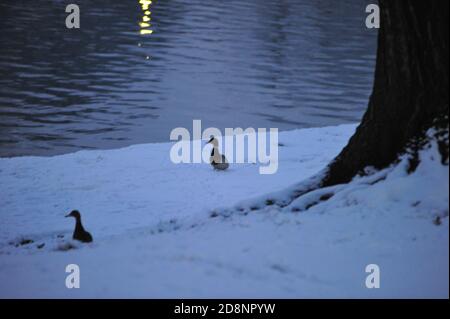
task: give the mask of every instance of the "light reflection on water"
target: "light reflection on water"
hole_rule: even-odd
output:
[[[142,8],[143,13],[142,20],[139,24],[141,28],[140,31],[140,35],[152,34],[153,32],[154,31],[150,29],[151,25],[151,15],[150,6],[153,2],[149,0],[139,0],[139,2]]]
[[[376,44],[376,31],[364,28],[366,0],[331,1],[285,0],[268,2],[259,0],[194,0],[122,1],[100,0],[77,0],[81,10],[81,29],[65,29],[65,1],[47,0],[31,6],[29,1],[3,0],[0,5],[0,156],[32,155],[51,155],[75,151],[80,149],[113,148],[139,143],[168,141],[170,130],[176,127],[191,127],[193,119],[201,119],[204,126],[227,127],[277,127],[282,130],[304,127],[332,125],[358,121],[366,107],[372,84]]]

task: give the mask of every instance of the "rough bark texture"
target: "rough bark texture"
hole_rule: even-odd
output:
[[[407,142],[423,133],[425,129],[431,127],[434,119],[448,117],[448,107],[449,65],[448,61],[449,25],[448,19],[449,11],[449,1],[434,0],[430,1],[394,0],[380,0],[381,22],[378,38],[378,44],[374,86],[367,110],[358,129],[345,148],[330,165],[328,174],[322,183],[322,187],[347,182],[367,166],[382,168],[391,164],[405,147]]]

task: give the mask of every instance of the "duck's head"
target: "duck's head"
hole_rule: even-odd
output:
[[[211,144],[215,147],[218,147],[218,140],[213,136],[211,136],[210,140],[205,144]]]
[[[64,217],[73,217],[77,219],[81,217],[80,212],[78,210],[74,210],[72,211],[67,215]]]

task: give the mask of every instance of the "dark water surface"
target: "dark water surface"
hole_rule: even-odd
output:
[[[359,121],[366,107],[372,85],[377,31],[365,28],[365,6],[372,1],[356,0],[282,0],[276,1],[254,0],[157,0],[145,7],[146,1],[106,0],[45,1],[1,0],[0,5],[0,156],[35,155],[54,155],[83,149],[114,148],[139,143],[168,141],[171,129],[179,126],[191,128],[193,119],[202,119],[204,127],[277,127],[281,130],[306,127],[331,125]],[[68,3],[77,3],[81,10],[81,29],[67,29],[65,8]]]

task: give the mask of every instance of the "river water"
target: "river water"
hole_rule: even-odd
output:
[[[276,1],[254,0],[169,0],[145,1],[80,0],[68,1],[44,0],[40,1],[2,0],[0,6],[0,156],[39,155],[47,156],[85,149],[110,149],[140,143],[168,141],[171,130],[177,127],[191,128],[193,119],[201,119],[203,127],[276,127],[281,130],[332,125],[359,121],[366,108],[373,81],[377,30],[365,28],[365,6],[374,1],[354,0],[280,0]],[[67,29],[65,6],[70,3],[78,3],[81,13],[81,29]]]

